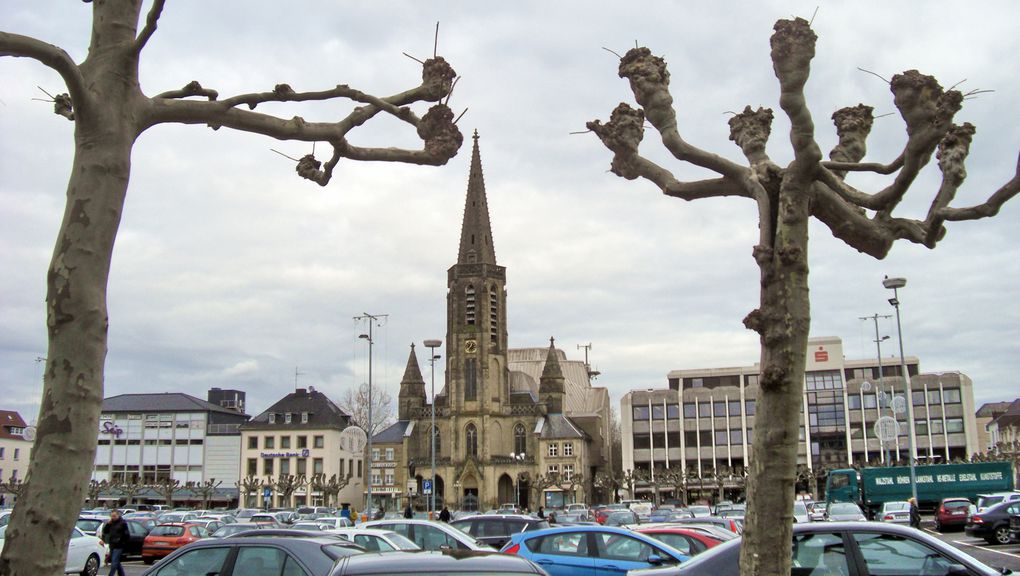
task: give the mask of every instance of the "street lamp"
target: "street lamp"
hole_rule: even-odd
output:
[[[435,498],[437,489],[435,480],[436,476],[436,433],[435,410],[436,403],[435,398],[435,364],[442,356],[435,354],[435,349],[443,345],[441,340],[430,339],[424,341],[424,346],[430,349],[431,379],[431,389],[432,393],[431,410],[431,480],[432,486],[430,498],[429,519],[434,513],[436,506]]]
[[[366,509],[370,518],[373,510],[372,496],[373,454],[372,439],[373,417],[372,394],[372,353],[374,343],[372,337],[372,329],[373,319],[369,319],[369,333],[359,335],[359,339],[367,339],[369,346],[368,394],[368,405],[367,464],[366,468],[368,473]]]
[[[520,497],[519,472],[520,464],[526,459],[526,453],[515,453],[511,452],[509,456],[514,461],[515,467],[514,487],[515,493],[515,505],[520,509]]]
[[[917,496],[915,462],[917,457],[913,408],[913,398],[909,373],[905,361],[898,295],[898,289],[906,286],[906,278],[890,278],[886,276],[883,281],[883,287],[893,290],[894,296],[887,301],[895,308],[899,343],[901,370],[905,384],[905,399],[907,408],[908,430],[908,453],[910,464],[910,480],[912,496],[916,502]]]

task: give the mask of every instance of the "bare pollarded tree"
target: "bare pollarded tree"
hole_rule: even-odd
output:
[[[165,124],[189,124],[251,132],[279,140],[327,143],[332,155],[325,163],[308,154],[295,166],[299,176],[326,186],[339,159],[442,165],[456,154],[463,141],[451,111],[442,101],[450,95],[456,73],[441,56],[425,60],[420,85],[387,97],[376,97],[342,84],[322,90],[302,91],[281,83],[266,91],[225,97],[197,82],[148,97],[139,84],[139,64],[144,48],[155,33],[166,0],[152,0],[143,18],[143,0],[105,0],[92,3],[91,37],[86,60],[76,63],[64,49],[38,39],[5,31],[0,32],[0,56],[31,58],[59,73],[68,91],[54,98],[55,113],[73,122],[75,151],[67,189],[65,211],[48,271],[46,305],[49,344],[36,441],[27,478],[32,480],[13,515],[0,559],[0,574],[60,574],[68,541],[86,487],[94,456],[104,378],[108,320],[106,294],[113,248],[129,184],[132,147],[145,130]],[[382,112],[412,127],[423,142],[421,149],[358,147],[347,136]],[[259,104],[343,100],[359,104],[351,113],[333,122],[310,122],[296,116],[286,118],[256,111]],[[435,102],[421,117],[409,107],[418,102]]]
[[[689,200],[717,197],[743,197],[758,204],[760,238],[752,253],[760,269],[760,304],[743,320],[746,327],[759,333],[761,345],[760,393],[748,484],[749,509],[741,554],[741,575],[790,573],[790,554],[775,554],[775,550],[790,550],[800,403],[810,322],[808,286],[808,223],[812,216],[824,223],[834,235],[853,248],[881,260],[896,240],[903,239],[932,248],[946,234],[945,223],[994,216],[1005,202],[1020,192],[1020,163],[1014,176],[980,205],[958,208],[949,206],[966,175],[964,166],[974,129],[970,124],[954,125],[953,119],[965,96],[956,90],[944,90],[935,79],[912,70],[895,76],[890,83],[894,102],[906,126],[907,139],[901,155],[887,164],[862,162],[873,119],[871,107],[860,105],[839,110],[833,116],[839,141],[826,162],[816,141],[814,124],[803,93],[817,39],[806,20],[778,20],[771,41],[773,67],[780,86],[780,106],[790,121],[793,159],[786,167],[775,164],[765,152],[773,115],[772,110],[747,108],[729,121],[731,139],[740,147],[747,163],[737,163],[685,142],[678,127],[665,61],[644,48],[631,49],[620,61],[619,76],[627,79],[640,109],[621,102],[607,123],[592,121],[587,125],[614,154],[611,171],[626,179],[646,178],[670,197]],[[894,210],[934,154],[942,173],[942,182],[923,220],[892,216]],[[638,150],[648,120],[667,150],[676,159],[714,172],[719,177],[697,181],[680,181],[668,169],[642,156]],[[858,189],[844,180],[850,171],[895,175],[888,187],[871,192]]]

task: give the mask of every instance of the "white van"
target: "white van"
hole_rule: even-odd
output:
[[[1020,501],[1020,491],[1015,491],[1011,492],[999,492],[990,494],[978,495],[976,507],[976,512],[981,513],[990,507],[1003,502],[1009,502]]]

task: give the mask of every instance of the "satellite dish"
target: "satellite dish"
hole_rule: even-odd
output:
[[[871,390],[872,386],[870,382],[866,380],[861,383],[861,390],[865,392],[869,392]]]
[[[35,440],[36,434],[36,428],[33,426],[27,426],[23,431],[22,436],[25,440],[31,442]]]
[[[894,413],[899,414],[903,414],[906,410],[906,399],[902,396],[896,396],[892,402],[892,406]]]

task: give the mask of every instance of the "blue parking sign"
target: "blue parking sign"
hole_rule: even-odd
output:
[[[428,479],[424,479],[422,482],[422,493],[427,495],[432,493],[432,480]]]

